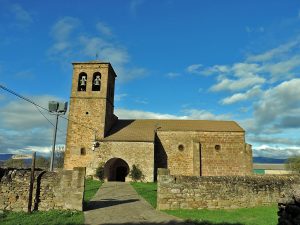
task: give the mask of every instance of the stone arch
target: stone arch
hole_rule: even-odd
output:
[[[108,182],[109,181],[120,181],[125,182],[125,179],[126,177],[129,173],[129,166],[127,163],[127,162],[120,158],[111,158],[105,163],[104,168],[104,175]]]

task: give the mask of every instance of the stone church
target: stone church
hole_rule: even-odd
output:
[[[110,63],[98,61],[73,63],[73,74],[67,135],[64,168],[69,169],[76,167],[86,167],[87,175],[93,175],[98,165],[104,165],[104,173],[107,181],[129,181],[129,172],[133,165],[137,165],[143,172],[145,181],[155,181],[157,168],[169,168],[171,175],[202,176],[247,175],[252,173],[252,154],[251,145],[245,144],[245,131],[234,121],[181,120],[163,120],[149,119],[123,120],[114,115],[114,95],[116,74]]]

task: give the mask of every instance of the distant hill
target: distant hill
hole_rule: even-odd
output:
[[[14,154],[5,153],[1,154],[3,153],[0,153],[0,161],[7,160],[11,158]]]
[[[284,164],[287,159],[277,159],[273,158],[261,157],[253,157],[253,163],[259,163],[274,164]]]

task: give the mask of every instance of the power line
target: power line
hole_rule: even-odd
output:
[[[36,106],[37,107],[38,107],[50,113],[51,113],[48,109],[36,103],[32,100],[23,96],[12,90],[8,88],[1,84],[0,83],[0,88],[20,98]],[[82,124],[76,121],[74,121],[68,118],[61,115],[59,115],[59,117],[77,124],[88,129],[93,130],[96,134],[97,130],[88,126]],[[52,123],[51,124],[54,126]]]
[[[36,106],[35,106],[36,108],[45,119],[54,127],[56,126],[42,113],[42,111]],[[67,133],[61,130],[62,129],[57,128],[57,130],[64,134],[65,134]]]

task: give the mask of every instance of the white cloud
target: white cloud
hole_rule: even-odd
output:
[[[180,76],[180,74],[175,72],[170,72],[165,75],[170,78],[174,78]]]
[[[129,95],[125,93],[122,94],[115,94],[114,100],[116,101],[120,101],[127,96]]]
[[[226,79],[219,78],[219,83],[216,84],[211,87],[210,90],[215,91],[221,91],[225,90],[234,91],[241,90],[246,88],[251,87],[258,84],[263,84],[265,81],[265,79],[261,77],[257,76],[248,76],[250,77],[241,78],[236,80],[230,79],[224,78]]]
[[[131,0],[130,3],[129,8],[130,6],[130,12],[135,16],[137,12],[138,7],[140,7],[144,2],[144,0]]]
[[[64,17],[56,22],[52,27],[51,31],[51,35],[57,40],[68,40],[70,37],[73,31],[80,25],[80,21],[76,18],[70,17]]]
[[[186,69],[187,72],[193,74],[202,74],[202,71],[199,69],[202,68],[202,64],[191,64],[193,65],[189,65]]]
[[[261,99],[254,107],[254,115],[256,120],[258,124],[267,124],[276,122],[286,116],[295,116],[299,115],[300,111],[300,79],[294,79],[280,83],[278,86],[268,89],[264,94]]]
[[[40,149],[39,152],[44,148],[52,144],[52,139],[53,127],[40,113],[35,106],[22,100],[8,100],[3,102],[2,102],[0,114],[0,122],[1,126],[0,131],[1,136],[0,141],[1,151],[6,152],[11,152],[14,150],[19,152],[22,150],[26,151],[33,148],[29,146],[35,146]],[[65,141],[66,127],[67,125],[66,120],[60,119],[59,122],[59,128],[57,138],[57,143],[62,145]],[[45,107],[46,109],[49,100],[62,100],[54,96],[31,96],[30,98],[36,103]],[[46,111],[42,110],[44,116],[54,123],[54,116],[49,115]]]
[[[11,5],[11,11],[14,15],[17,23],[19,26],[26,26],[32,23],[33,21],[33,19],[30,13],[26,10],[19,4],[16,3]]]
[[[265,28],[261,26],[259,27],[253,27],[255,28],[247,26],[246,25],[245,29],[247,33],[261,33],[265,31]]]
[[[166,114],[154,112],[137,110],[132,110],[120,108],[119,108],[115,110],[115,114],[121,119],[181,119],[202,120],[230,120],[231,116],[232,115],[226,114],[224,114],[216,115],[210,112],[205,110],[191,109],[186,109],[181,113],[184,115],[180,115]]]
[[[221,100],[221,104],[225,105],[230,104],[232,104],[241,101],[249,100],[249,99],[259,95],[262,94],[262,89],[261,91],[260,86],[254,86],[253,88],[244,93],[238,93],[231,95],[233,96],[227,97]]]
[[[103,22],[99,22],[96,24],[96,28],[103,34],[108,36],[112,36],[112,33],[111,28],[104,23]]]
[[[297,155],[299,156],[300,154],[300,147],[298,146],[276,146],[264,145],[266,144],[255,147],[253,147],[253,154],[255,157],[260,156],[260,157],[277,158],[281,158],[283,159],[291,157]]]
[[[276,57],[278,57],[283,56],[281,55],[290,51],[295,47],[299,45],[300,40],[297,36],[296,40],[291,41],[281,45],[277,47],[265,52],[261,54],[256,55],[252,55],[248,57],[247,57],[246,61],[251,61],[262,62],[271,60],[275,58]]]
[[[64,17],[54,24],[51,30],[51,34],[54,40],[54,42],[48,52],[51,59],[59,60],[60,64],[63,60],[63,63],[72,61],[80,55],[80,58],[84,58],[93,59],[97,56],[101,61],[107,61],[112,64],[120,81],[126,81],[145,76],[148,71],[144,68],[129,66],[130,62],[130,55],[127,49],[116,40],[112,39],[107,39],[113,35],[110,28],[104,23],[100,21],[96,24],[96,29],[100,31],[101,35],[92,35],[88,33],[85,33],[78,28],[83,29],[85,28],[79,24],[82,22],[76,18],[68,17]],[[77,28],[79,31],[78,34],[74,32]]]

